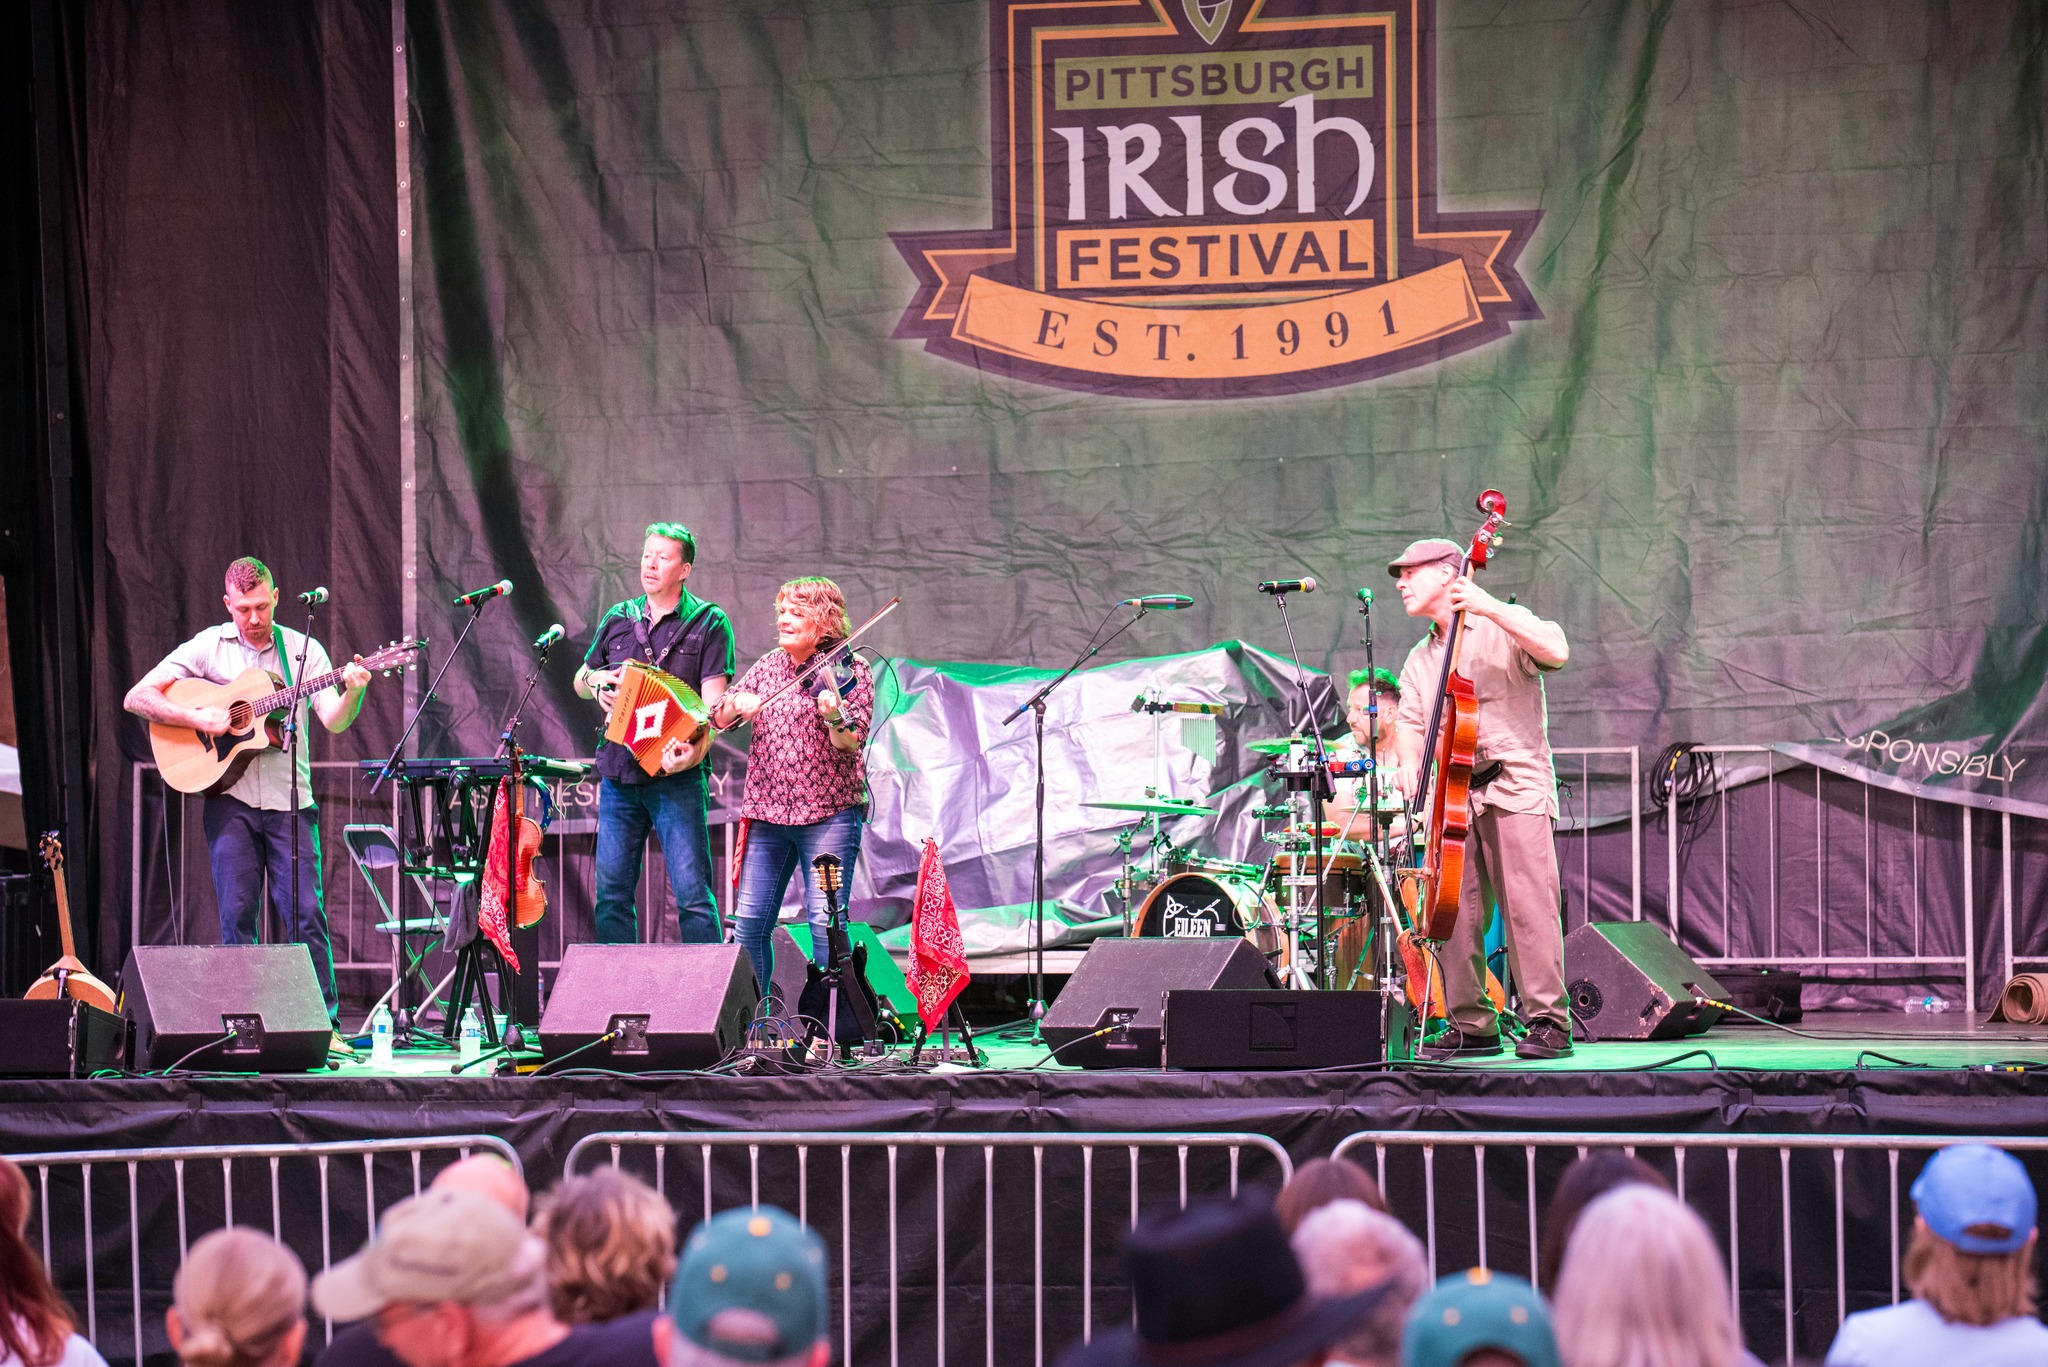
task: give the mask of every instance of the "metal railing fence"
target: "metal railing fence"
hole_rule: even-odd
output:
[[[1025,1360],[1040,1367],[1075,1335],[1084,1337],[1133,1313],[1117,1250],[1142,1209],[1238,1191],[1241,1177],[1278,1189],[1293,1173],[1286,1150],[1266,1136],[1245,1133],[781,1132],[610,1132],[587,1135],[570,1150],[563,1169],[572,1174],[598,1154],[620,1167],[628,1149],[652,1149],[640,1173],[667,1195],[673,1181],[695,1180],[696,1192],[669,1199],[691,1223],[720,1209],[765,1203],[783,1206],[824,1236],[837,1264],[835,1294],[841,1367],[885,1357],[889,1364],[980,1360],[986,1366]],[[1029,1191],[1028,1230],[1019,1226],[1015,1190]],[[980,1307],[980,1343],[961,1332],[963,1303],[969,1324]],[[1247,1152],[1262,1158],[1257,1171],[1242,1172]],[[949,1172],[947,1157],[958,1150],[967,1156]],[[1097,1164],[1103,1150],[1124,1160]],[[670,1165],[669,1151],[683,1150],[683,1162]]]
[[[509,1142],[486,1134],[347,1142],[118,1148],[9,1155],[29,1177],[38,1217],[29,1232],[57,1286],[85,1317],[80,1329],[108,1360],[135,1360],[168,1351],[162,1325],[174,1274],[192,1240],[213,1229],[238,1224],[267,1230],[294,1249],[310,1272],[322,1271],[366,1242],[382,1211],[398,1200],[418,1193],[431,1178],[428,1155],[453,1161],[477,1151],[496,1152],[519,1170],[520,1158]],[[127,1284],[128,1316],[103,1316],[101,1300],[124,1279]],[[111,1202],[94,1177],[102,1169],[113,1169],[116,1189]],[[336,1160],[361,1158],[361,1167]]]
[[[1364,1149],[1395,1214],[1421,1233],[1433,1273],[1469,1266],[1496,1267],[1539,1281],[1540,1212],[1564,1167],[1594,1148],[1619,1148],[1655,1166],[1715,1233],[1727,1258],[1734,1311],[1754,1349],[1774,1330],[1781,1334],[1785,1361],[1822,1355],[1849,1311],[1900,1300],[1903,1257],[1914,1214],[1905,1194],[1921,1163],[1907,1160],[1955,1143],[1988,1143],[2036,1160],[2037,1183],[2048,1163],[2048,1137],[1558,1132],[1366,1131],[1342,1139],[1332,1154],[1362,1162]],[[1777,1217],[1759,1228],[1754,1212],[1774,1206]],[[1832,1265],[1832,1279],[1814,1279],[1815,1267]]]

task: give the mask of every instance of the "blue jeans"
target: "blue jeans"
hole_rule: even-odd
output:
[[[292,843],[294,820],[290,812],[257,809],[227,795],[206,796],[202,818],[217,901],[222,945],[258,944],[263,878],[268,872],[271,901],[279,920],[280,942],[305,943],[310,953],[318,984],[331,1021],[339,1022],[338,1001],[328,921],[325,912],[316,811],[306,808],[299,824],[299,894],[297,907],[292,906]]]
[[[828,957],[825,898],[811,869],[811,861],[824,852],[838,856],[843,867],[839,905],[844,909],[859,851],[864,823],[863,809],[855,806],[808,825],[785,825],[754,820],[749,825],[737,895],[736,917],[739,941],[748,953],[764,998],[772,988],[773,934],[785,889],[792,874],[802,875],[812,936],[812,959],[822,965]]]
[[[639,938],[636,904],[646,842],[651,831],[659,835],[683,942],[715,943],[722,938],[712,889],[705,778],[701,767],[643,784],[628,785],[601,778],[595,863],[597,940],[601,943],[635,943]]]

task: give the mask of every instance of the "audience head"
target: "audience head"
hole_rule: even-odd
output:
[[[12,1161],[0,1156],[0,1355],[11,1355],[30,1367],[47,1367],[62,1356],[73,1330],[73,1320],[26,1237],[32,1202],[30,1185],[25,1173]]]
[[[676,1220],[666,1200],[645,1183],[615,1168],[601,1168],[588,1175],[563,1179],[542,1201],[533,1229],[547,1245],[547,1275],[554,1314],[565,1323],[599,1323],[658,1306],[676,1268]]]
[[[1372,1312],[1351,1334],[1337,1343],[1334,1354],[1355,1367],[1399,1367],[1405,1316],[1427,1283],[1426,1254],[1421,1242],[1397,1219],[1356,1199],[1334,1200],[1307,1213],[1290,1240],[1311,1294],[1326,1298],[1347,1296],[1385,1283],[1388,1291]]]
[[[1918,1212],[1905,1262],[1905,1278],[1914,1295],[1950,1321],[1985,1326],[2037,1312],[2033,1268],[2037,1228],[2037,1197],[2021,1162],[2001,1150],[1985,1145],[1953,1145],[1934,1154],[1910,1190]]]
[[[1361,1167],[1348,1159],[1315,1158],[1302,1164],[1281,1190],[1274,1203],[1275,1213],[1284,1231],[1291,1236],[1308,1213],[1331,1202],[1346,1199],[1358,1201],[1377,1211],[1387,1211],[1386,1201],[1376,1181]]]
[[[1265,1193],[1252,1191],[1231,1199],[1207,1201],[1142,1217],[1128,1237],[1125,1256],[1135,1303],[1135,1327],[1121,1326],[1098,1333],[1089,1343],[1071,1346],[1061,1360],[1062,1367],[1129,1367],[1152,1361],[1200,1362],[1206,1367],[1288,1367],[1301,1362],[1320,1362],[1332,1346],[1359,1327],[1387,1294],[1383,1285],[1332,1299],[1313,1295]]]
[[[437,1186],[389,1208],[373,1238],[360,1252],[316,1277],[312,1286],[314,1304],[329,1318],[346,1322],[374,1316],[378,1341],[410,1367],[455,1367],[492,1359],[494,1346],[531,1331],[536,1323],[555,1324],[548,1306],[545,1245],[499,1202],[470,1190]]]
[[[187,1367],[287,1367],[300,1361],[306,1332],[307,1279],[297,1255],[269,1236],[249,1228],[232,1227],[210,1232],[192,1245],[174,1279],[173,1304],[165,1319],[172,1348]]]
[[[432,1189],[469,1191],[491,1199],[508,1211],[524,1225],[528,1220],[530,1197],[524,1178],[514,1166],[497,1153],[478,1153],[464,1158],[444,1169],[432,1182]]]
[[[1413,1305],[1402,1342],[1402,1367],[1560,1367],[1559,1347],[1548,1309],[1533,1287],[1519,1277],[1477,1268],[1444,1277]]]
[[[1660,1187],[1628,1182],[1587,1204],[1570,1238],[1553,1297],[1557,1340],[1571,1367],[1737,1367],[1743,1350],[1732,1307],[1729,1283],[1715,1241],[1702,1220],[1678,1198]]]
[[[1663,1177],[1647,1163],[1619,1149],[1594,1149],[1572,1163],[1561,1176],[1545,1209],[1537,1272],[1539,1286],[1554,1291],[1570,1237],[1582,1212],[1594,1199],[1619,1186],[1634,1183],[1670,1190]]]
[[[775,1367],[822,1367],[830,1360],[828,1270],[824,1242],[787,1212],[770,1205],[726,1211],[697,1226],[686,1241],[669,1298],[667,1332],[656,1334],[657,1349],[665,1367],[725,1367],[729,1364],[771,1364]]]

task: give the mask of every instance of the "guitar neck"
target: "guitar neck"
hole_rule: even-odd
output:
[[[266,715],[294,707],[301,701],[341,681],[344,670],[334,669],[258,699],[250,705],[258,715]]]
[[[76,960],[75,946],[68,905],[68,892],[63,868],[60,864],[53,872],[58,908],[60,939],[64,956]]]

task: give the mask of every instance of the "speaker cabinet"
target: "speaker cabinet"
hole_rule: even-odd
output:
[[[750,962],[738,944],[618,945],[583,944],[567,946],[538,1028],[544,1057],[552,1063],[580,1050],[571,1065],[625,1071],[658,1071],[706,1068],[741,1048],[759,1000]]]
[[[1136,938],[1100,939],[1093,942],[1042,1021],[1042,1033],[1060,1061],[1086,1068],[1159,1067],[1162,1056],[1161,1040],[1165,995],[1170,989],[1278,988],[1265,956],[1245,940],[1233,937],[1213,939]]]
[[[1568,995],[1576,1029],[1586,1040],[1657,1040],[1677,1038],[1705,1031],[1725,1014],[1721,1008],[1695,1002],[1693,992],[1725,1002],[1725,989],[1651,922],[1632,922],[1588,923],[1564,938],[1564,964]]]
[[[216,946],[135,946],[126,960],[121,979],[122,1014],[132,1023],[134,1067],[150,1070],[172,1068],[268,1072],[306,1071],[326,1065],[332,1029],[307,947],[301,944]]]
[[[1168,1069],[1245,1071],[1350,1067],[1385,1060],[1382,1024],[1383,993],[1360,991],[1247,990],[1171,990],[1165,992],[1161,1063]],[[1400,1001],[1394,1008],[1405,1015],[1408,1005]]]
[[[82,1078],[100,1069],[120,1067],[124,1063],[126,1026],[122,1017],[73,998],[50,1000],[0,1000],[0,1076]]]

